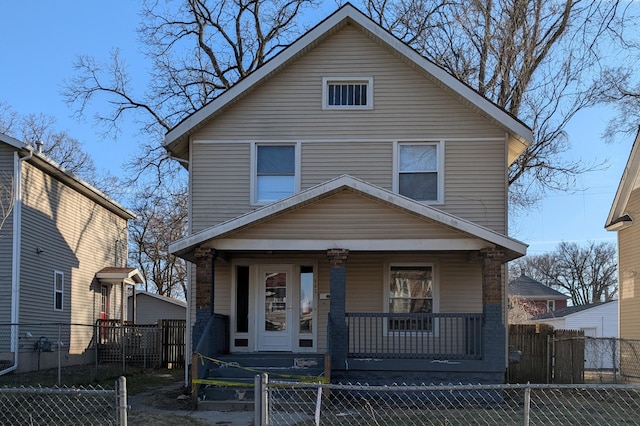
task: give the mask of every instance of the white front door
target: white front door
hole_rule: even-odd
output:
[[[259,265],[257,283],[258,288],[257,335],[258,350],[265,351],[292,351],[293,324],[293,301],[292,292],[293,268],[289,265]]]

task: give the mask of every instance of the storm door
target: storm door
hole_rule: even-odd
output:
[[[293,323],[293,303],[292,291],[293,269],[291,265],[261,265],[258,269],[257,283],[258,287],[257,332],[258,350],[265,351],[292,351]]]

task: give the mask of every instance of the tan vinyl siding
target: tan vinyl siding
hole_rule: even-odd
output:
[[[445,147],[445,201],[444,205],[436,207],[506,235],[506,178],[504,140],[479,140],[472,143],[460,141],[447,141]]]
[[[191,182],[192,188],[192,232],[196,232],[220,222],[233,218],[250,210],[250,143],[222,143],[202,145],[195,143],[193,147]]]
[[[0,230],[0,323],[11,323],[11,318],[12,271],[13,225],[13,212],[10,212]],[[3,188],[8,187],[13,195],[14,152],[10,147],[2,143],[0,146],[0,181]],[[3,208],[9,207],[4,205]],[[0,353],[2,349],[0,346]]]
[[[628,227],[618,231],[619,257],[619,314],[620,318],[619,329],[620,337],[627,339],[640,339],[640,305],[640,224],[635,221]],[[632,193],[625,212],[634,218],[640,218],[640,190],[636,189]]]
[[[388,190],[392,190],[392,141],[377,142],[364,141],[360,142],[342,142],[302,143],[301,168],[301,189],[303,190],[341,175],[346,174],[359,178],[367,182]]]
[[[21,266],[22,276],[20,315],[21,322],[56,322],[93,324],[100,314],[100,288],[95,279],[95,274],[104,267],[111,266],[124,267],[126,260],[127,222],[30,164],[25,162],[22,173],[23,189]],[[55,270],[64,272],[64,292],[63,311],[55,311],[53,305],[53,280]],[[71,340],[70,353],[80,353],[86,349],[92,333],[83,328],[82,336]],[[114,286],[111,293],[111,315],[120,314],[120,289]]]
[[[302,235],[306,239],[361,239],[369,236],[379,239],[398,239],[405,238],[440,239],[465,238],[464,234],[452,231],[438,224],[421,219],[352,193],[345,191],[268,221],[231,235],[231,238],[248,239],[298,239]]]
[[[301,142],[301,188],[305,189],[344,173],[351,174],[386,189],[392,188],[392,157],[393,141],[445,141],[445,202],[437,207],[500,232],[505,232],[506,186],[506,132],[468,107],[421,72],[415,69],[353,28],[346,27],[219,114],[192,137],[192,231],[201,230],[251,210],[249,189],[250,173],[250,142]],[[373,77],[374,91],[374,110],[322,110],[322,77]]]

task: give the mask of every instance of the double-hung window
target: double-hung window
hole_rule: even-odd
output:
[[[252,198],[253,204],[263,204],[270,203],[294,194],[298,189],[298,172],[299,164],[298,157],[299,147],[295,144],[253,144],[253,155]]]
[[[434,290],[433,265],[427,265],[417,266],[391,265],[389,273],[388,311],[391,315],[389,321],[389,331],[433,331],[433,325],[432,318],[423,314],[432,314],[434,310]]]
[[[437,142],[429,143],[415,143],[397,143],[395,153],[395,165],[396,169],[394,186],[398,193],[418,201],[434,203],[441,203],[443,198],[443,174],[442,143]]]
[[[59,271],[54,271],[54,310],[59,311],[63,310],[64,285],[64,273]]]

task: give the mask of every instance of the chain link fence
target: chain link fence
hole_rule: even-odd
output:
[[[56,387],[52,388],[28,387],[0,388],[0,425],[127,425],[127,406],[126,379],[122,376],[116,383],[115,389],[109,390],[99,386],[91,387]]]
[[[256,376],[256,425],[294,425],[298,426],[329,425],[482,425],[577,425],[596,424],[619,425],[640,425],[640,386],[632,385],[466,385],[444,386],[384,386],[317,384],[295,384],[268,380],[266,375]]]

